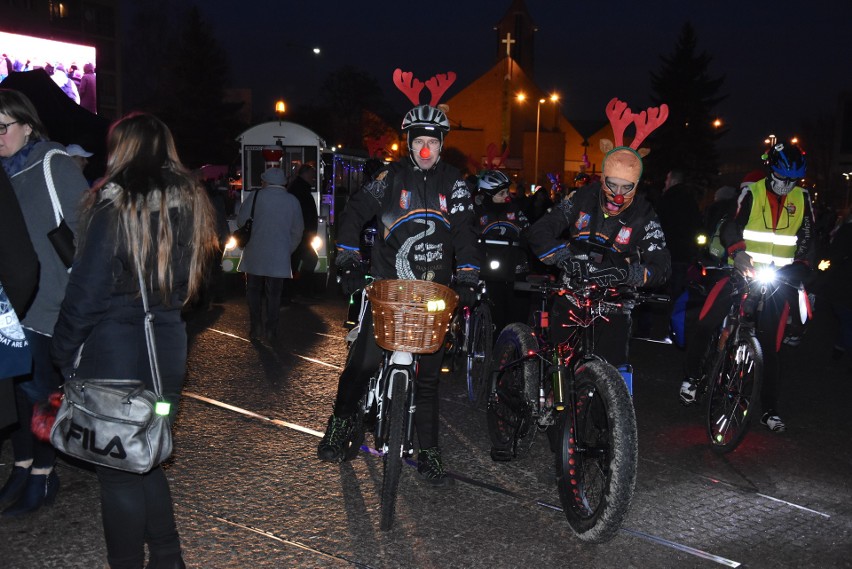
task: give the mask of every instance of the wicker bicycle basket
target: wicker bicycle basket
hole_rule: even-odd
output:
[[[378,280],[367,286],[367,294],[371,304],[371,309],[374,322],[374,332],[377,344],[384,349],[394,351],[403,351],[420,354],[436,352],[442,344],[458,300],[458,295],[450,288],[430,281],[414,280]]]

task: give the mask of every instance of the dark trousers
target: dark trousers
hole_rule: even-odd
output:
[[[62,381],[58,371],[51,362],[50,353],[51,338],[47,336],[25,329],[24,331],[29,344],[33,359],[33,371],[31,375],[18,378],[15,383],[15,400],[18,417],[18,425],[11,434],[14,461],[22,461],[33,459],[33,468],[51,468],[55,461],[55,450],[49,442],[44,442],[35,438],[31,430],[31,424],[34,403],[46,401],[50,393],[58,389]]]
[[[374,338],[372,313],[368,307],[363,318],[360,331],[352,347],[346,366],[340,376],[334,410],[334,414],[340,417],[350,417],[356,412],[358,403],[366,390],[371,376],[382,362],[383,351],[376,343]],[[439,415],[438,394],[438,379],[444,351],[443,346],[437,353],[420,355],[416,382],[416,409],[414,421],[421,449],[438,446]]]
[[[275,277],[267,277],[246,273],[246,294],[249,310],[251,331],[259,331],[264,325],[267,334],[274,334],[277,330],[284,279]],[[266,305],[264,310],[264,299]]]
[[[290,298],[297,294],[301,294],[305,296],[314,296],[314,280],[313,276],[315,272],[318,262],[318,256],[316,252],[310,244],[310,241],[314,234],[311,234],[311,236],[302,240],[297,248],[293,253],[291,257],[291,263],[294,275],[293,279],[288,279],[285,284],[284,296]]]
[[[788,287],[780,287],[772,294],[767,294],[764,302],[763,309],[759,312],[756,329],[756,337],[762,349],[763,354],[764,372],[761,393],[763,411],[773,410],[778,411],[780,369],[779,353],[790,308],[790,299],[788,291],[796,292]],[[687,348],[686,374],[692,378],[699,378],[701,373],[701,364],[715,331],[719,329],[725,317],[729,313],[732,301],[730,280],[726,277],[716,285],[705,303],[694,336],[689,342]]]
[[[151,566],[177,566],[172,564],[181,556],[181,548],[174,515],[169,485],[162,468],[157,467],[145,474],[136,474],[98,466],[96,470],[101,487],[101,507],[108,561],[111,569],[142,569],[144,562],[144,544],[148,545]]]

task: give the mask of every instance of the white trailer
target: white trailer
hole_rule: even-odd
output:
[[[237,139],[241,147],[241,203],[249,193],[260,187],[262,174],[268,167],[280,167],[286,174],[294,176],[302,164],[312,164],[317,170],[317,182],[312,191],[318,214],[318,231],[312,245],[318,256],[317,273],[327,273],[333,257],[334,224],[350,192],[360,187],[364,180],[363,167],[367,157],[341,152],[333,147],[329,147],[324,139],[306,127],[287,121],[273,121],[256,125],[243,132]],[[225,272],[235,272],[242,251],[229,242],[223,257],[222,267]],[[235,229],[235,220],[230,220],[231,230]],[[260,201],[257,207],[263,207]]]

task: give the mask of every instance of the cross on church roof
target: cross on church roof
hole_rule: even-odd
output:
[[[511,44],[517,43],[515,42],[517,41],[511,38],[511,33],[507,33],[506,38],[502,40],[501,39],[501,43],[505,43],[506,45],[506,55],[507,57],[511,56]]]

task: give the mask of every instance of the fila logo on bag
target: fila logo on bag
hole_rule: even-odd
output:
[[[127,457],[125,449],[119,436],[115,436],[102,448],[98,448],[96,442],[96,434],[94,430],[90,430],[75,423],[71,422],[71,425],[66,436],[66,444],[72,438],[80,440],[83,449],[103,456],[109,455],[120,460]]]

